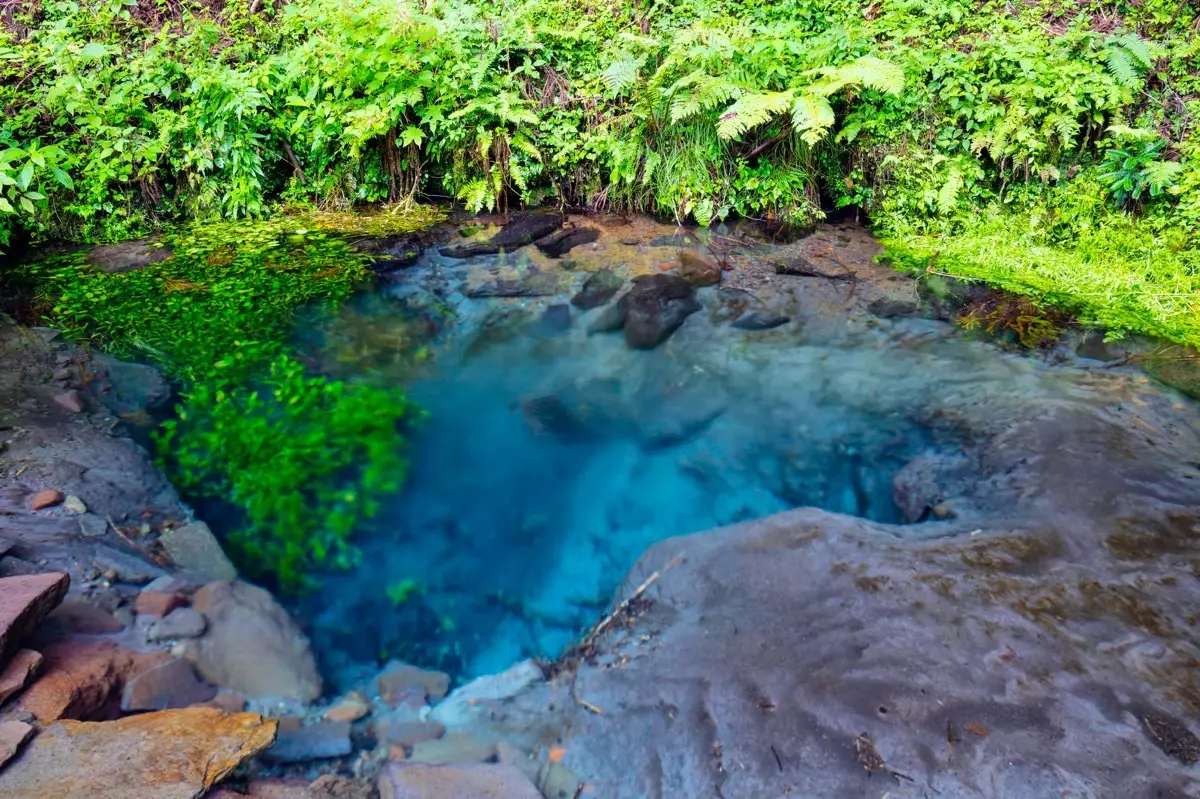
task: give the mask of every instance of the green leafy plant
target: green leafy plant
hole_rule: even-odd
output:
[[[1145,197],[1151,199],[1161,197],[1184,169],[1179,163],[1161,160],[1167,142],[1157,139],[1139,145],[1111,149],[1106,153],[1102,167],[1101,179],[1106,182],[1108,191],[1117,205],[1128,208],[1139,207]]]

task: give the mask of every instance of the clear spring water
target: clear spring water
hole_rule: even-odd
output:
[[[461,264],[431,256],[411,271],[407,286],[392,289],[392,299],[370,294],[341,318],[339,364],[344,374],[363,368],[408,383],[411,395],[430,415],[412,439],[412,474],[404,490],[359,538],[363,562],[352,572],[329,575],[303,608],[328,674],[347,683],[393,656],[467,676],[499,671],[525,656],[555,656],[600,616],[624,574],[648,545],[660,540],[808,505],[888,522],[901,522],[892,498],[892,477],[911,457],[954,442],[937,441],[912,409],[930,385],[927,377],[912,384],[912,349],[881,346],[889,339],[863,327],[864,340],[849,340],[836,319],[833,333],[807,332],[796,323],[769,333],[748,334],[696,313],[665,346],[649,352],[629,350],[620,335],[587,335],[586,325],[596,312],[574,313],[566,330],[543,319],[544,309],[565,297],[471,300],[455,289],[458,279],[493,262]],[[431,361],[417,372],[389,368],[388,352],[412,346],[405,333],[426,323],[432,285],[442,317]],[[713,306],[716,289],[705,289],[701,301]]]

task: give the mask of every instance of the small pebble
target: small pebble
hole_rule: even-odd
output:
[[[81,515],[87,512],[88,509],[81,499],[75,496],[70,495],[65,498],[62,507],[68,512],[77,515]]]
[[[36,493],[31,500],[29,507],[33,510],[39,510],[55,506],[63,503],[65,497],[62,492],[54,489],[47,489]]]

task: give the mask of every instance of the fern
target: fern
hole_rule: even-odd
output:
[[[636,82],[640,75],[640,71],[646,62],[646,55],[636,57],[627,56],[609,65],[601,74],[601,78],[610,94],[615,97],[619,95]]]
[[[1107,39],[1105,51],[1105,63],[1110,74],[1123,87],[1133,89],[1141,84],[1144,73],[1151,69],[1155,60],[1164,56],[1166,52],[1162,45],[1142,39],[1133,32],[1116,36],[1112,36]]]
[[[824,137],[835,122],[835,115],[831,105],[825,97],[808,94],[801,94],[796,98],[792,108],[792,120],[793,128],[805,142],[811,145],[817,143]]]
[[[723,139],[735,138],[748,130],[766,122],[774,116],[789,110],[794,100],[794,93],[790,91],[783,92],[759,93],[744,95],[726,110],[719,119],[718,134]]]

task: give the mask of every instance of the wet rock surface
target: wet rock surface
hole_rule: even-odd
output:
[[[440,251],[443,256],[454,258],[468,258],[474,256],[509,252],[532,243],[549,235],[558,229],[563,223],[563,216],[553,213],[534,212],[520,215],[505,224],[497,234],[487,241],[456,244],[442,247]]]
[[[164,261],[172,257],[173,253],[170,247],[154,241],[145,239],[98,246],[92,249],[87,257],[87,262],[98,270],[111,273],[123,273],[138,270],[150,265]]]
[[[682,325],[690,315],[700,310],[700,304],[695,300],[693,287],[682,278],[672,275],[660,274],[634,278],[634,286],[618,302],[618,308],[623,315],[622,321],[626,342],[635,349],[652,349],[663,342]]]
[[[145,714],[103,723],[60,722],[44,729],[0,773],[0,793],[12,799],[128,799],[133,796],[161,799],[197,799],[247,758],[271,744],[275,735],[275,723],[255,714],[226,715],[213,709],[196,708]]]

